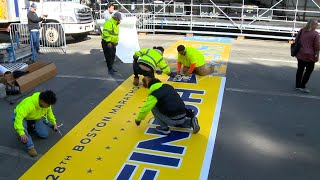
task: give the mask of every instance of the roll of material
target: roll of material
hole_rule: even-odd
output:
[[[9,70],[3,66],[1,64],[0,67],[0,75],[10,73],[10,70]]]
[[[132,58],[135,52],[136,51],[140,50],[140,48],[136,26],[137,18],[135,17],[126,17],[122,15],[123,18],[119,26],[119,40],[116,53],[117,57],[124,63],[132,63],[133,59]],[[106,20],[102,19],[98,19],[97,21],[96,19],[96,24],[101,28],[101,32],[103,32],[103,26]]]
[[[136,17],[124,17],[122,21],[121,22],[119,29],[119,42],[117,48],[116,54],[119,59],[124,63],[132,63],[134,53],[140,49],[138,38],[138,36],[136,26],[136,21],[137,21]]]

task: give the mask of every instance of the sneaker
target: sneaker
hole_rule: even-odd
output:
[[[156,129],[158,132],[162,133],[167,135],[168,134],[171,132],[169,127],[165,127],[157,126]]]
[[[36,157],[38,155],[36,150],[33,146],[32,148],[28,149],[27,153],[28,151],[28,154],[32,157]]]
[[[300,88],[299,90],[305,93],[310,93],[310,90],[306,88]]]
[[[199,132],[200,128],[200,126],[199,126],[197,117],[195,117],[191,119],[191,125],[193,129],[193,133],[195,134]]]
[[[39,51],[37,51],[37,54],[45,54]]]
[[[133,85],[134,84],[136,86],[140,85],[139,84],[139,77],[134,77]]]

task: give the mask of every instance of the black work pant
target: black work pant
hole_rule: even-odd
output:
[[[116,51],[116,47],[115,45],[111,43],[112,45],[112,46],[110,49],[107,44],[109,43],[107,42],[103,40],[102,39],[101,43],[103,50],[105,58],[107,65],[107,66],[109,70],[113,68],[113,64],[115,59]]]
[[[148,65],[146,64],[142,64],[145,66],[149,68],[151,70],[149,71],[144,70],[139,67],[139,63],[135,60],[134,59],[133,65],[133,69],[135,77],[140,77],[137,75],[149,76],[147,77],[153,78],[154,76],[154,72],[152,68]]]
[[[315,63],[316,62],[308,62],[298,59],[298,68],[296,74],[296,88],[306,88],[306,85],[309,80],[310,77],[314,69]]]

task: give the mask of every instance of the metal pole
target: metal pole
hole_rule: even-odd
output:
[[[295,33],[296,23],[298,8],[298,4],[299,0],[296,0],[296,4],[295,13],[294,22],[294,26],[292,32],[292,39]]]
[[[307,6],[307,2],[309,1],[305,1],[304,6],[303,20],[304,22],[305,20],[306,14],[305,10],[306,12]]]
[[[163,8],[158,11],[158,12],[154,12],[155,16],[157,14],[159,14],[159,11],[160,12],[168,6],[166,5],[168,5],[174,0],[170,0],[167,4],[164,4]]]
[[[143,5],[143,9],[141,10],[143,10],[142,15],[142,27],[144,31],[146,29],[144,24],[145,16],[145,0],[143,0],[143,4],[141,5]],[[140,22],[139,20],[138,22]]]
[[[312,1],[320,10],[320,6],[313,0]]]
[[[258,19],[256,18],[259,18],[265,14],[276,6],[284,0],[281,0],[279,1],[271,7],[266,11],[260,15],[258,17],[254,18],[254,20],[247,25],[250,25]]]
[[[241,35],[243,33],[242,28],[243,28],[244,20],[244,13],[243,15],[244,9],[244,4],[245,6],[244,1],[244,0],[242,2],[241,18],[241,27],[240,25],[241,29],[240,28]]]
[[[237,26],[241,31],[241,27],[237,24],[224,12],[222,11],[224,10],[220,10],[222,9],[216,5],[212,0],[208,0],[215,6],[213,7],[217,7],[218,8],[220,12],[224,14],[224,16],[228,18],[233,24],[233,25]]]
[[[114,0],[123,8],[131,15],[131,13],[128,9],[127,11],[127,7],[126,9],[118,0]]]
[[[193,0],[191,0],[191,4],[189,5],[191,5],[190,12],[191,10],[190,14],[191,18],[190,25],[190,31],[192,31],[193,27]]]

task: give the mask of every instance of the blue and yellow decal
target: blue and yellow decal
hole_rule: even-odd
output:
[[[225,77],[221,74],[225,73],[226,66],[224,62],[228,60],[231,44],[231,40],[227,38],[219,38],[210,41],[197,38],[195,39],[184,39],[176,43],[166,50],[166,56],[176,55],[176,46],[181,43],[196,47],[205,53],[207,61],[223,62],[216,73],[220,76],[208,76],[204,77],[194,76],[192,81],[197,83],[176,82],[168,81],[168,75],[156,75],[160,80],[172,85],[180,95],[187,107],[193,109],[198,117],[201,130],[196,134],[192,134],[192,130],[188,128],[180,128],[172,127],[169,135],[160,134],[155,129],[156,125],[151,112],[139,127],[134,122],[136,116],[147,97],[147,88],[132,86],[133,76],[130,77],[94,109],[77,125],[55,145],[24,174],[20,179],[115,179],[119,180],[138,179],[144,180],[157,179],[190,179],[207,179],[211,162],[220,113],[225,83]]]

